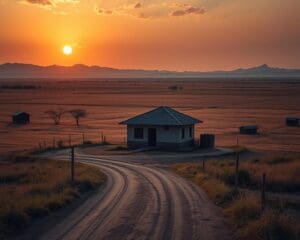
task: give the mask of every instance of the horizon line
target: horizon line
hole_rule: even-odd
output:
[[[11,64],[30,65],[40,67],[51,67],[55,66],[60,67],[66,67],[66,68],[70,67],[79,66],[92,67],[107,68],[117,70],[123,70],[144,71],[150,71],[171,72],[176,72],[180,73],[191,72],[205,73],[214,72],[228,72],[238,70],[242,70],[261,67],[265,66],[269,68],[273,68],[291,70],[300,70],[300,66],[299,68],[295,68],[282,66],[272,66],[266,63],[256,65],[252,65],[244,67],[238,67],[232,68],[229,70],[220,69],[210,70],[175,70],[157,69],[137,68],[120,68],[107,66],[97,65],[92,64],[92,65],[81,63],[77,63],[70,65],[49,64],[45,65],[41,65],[32,63],[20,62],[2,62],[4,63],[0,63],[0,65]]]

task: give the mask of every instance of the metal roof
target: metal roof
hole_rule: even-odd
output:
[[[256,129],[259,127],[256,125],[249,125],[245,126],[240,126],[240,129]]]
[[[179,112],[169,107],[165,106],[161,106],[159,107],[154,109],[150,111],[136,116],[127,120],[121,122],[120,124],[131,125],[149,125],[170,126],[178,126],[191,125],[199,123],[203,122],[202,121]]]
[[[17,111],[15,112],[11,115],[16,116],[23,114],[25,114],[30,115],[26,112],[21,111]]]

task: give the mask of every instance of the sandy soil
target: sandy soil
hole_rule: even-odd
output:
[[[106,187],[90,198],[83,204],[76,209],[61,222],[39,239],[146,239],[231,239],[229,230],[220,211],[210,201],[204,192],[194,184],[162,168],[147,164],[139,164],[126,161],[126,155],[123,160],[108,159],[97,156],[81,154],[76,155],[77,160],[99,167],[107,174],[108,178]],[[57,156],[62,160],[63,156]]]
[[[203,132],[216,134],[216,141],[218,146],[229,146],[235,144],[239,125],[258,124],[260,134],[255,136],[239,136],[239,143],[253,149],[295,152],[300,152],[300,128],[285,127],[285,116],[300,116],[300,80],[205,80],[172,80],[159,80],[119,80],[59,81],[42,80],[38,81],[22,80],[22,84],[33,84],[42,88],[29,90],[0,89],[0,153],[6,153],[11,151],[27,149],[36,147],[40,141],[48,146],[53,144],[53,140],[63,140],[67,145],[71,135],[72,143],[78,143],[82,141],[82,132],[87,140],[100,141],[101,133],[105,135],[107,140],[114,143],[124,143],[126,131],[125,126],[119,125],[120,121],[160,105],[167,105],[205,121],[196,127],[196,134],[197,138]],[[80,127],[74,126],[74,120],[67,114],[62,119],[62,124],[55,127],[44,112],[49,109],[58,108],[59,106],[67,110],[81,108],[87,110],[89,114],[87,118],[83,119]],[[31,113],[32,124],[24,126],[17,126],[10,124],[12,112],[22,110]],[[172,85],[182,86],[183,90],[171,91],[168,87]],[[0,83],[12,84],[18,80],[4,80]]]

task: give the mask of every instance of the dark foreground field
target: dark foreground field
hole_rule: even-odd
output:
[[[267,158],[255,158],[243,161],[240,165],[238,176],[239,188],[235,190],[235,161],[231,160],[220,160],[218,159],[206,161],[203,168],[203,163],[184,163],[172,165],[173,170],[180,175],[191,180],[201,187],[217,205],[223,208],[225,214],[235,227],[235,237],[238,239],[253,240],[266,239],[284,239],[295,240],[300,237],[300,198],[299,194],[300,184],[300,175],[299,177],[300,165],[299,158],[271,157]],[[263,206],[261,198],[262,178],[263,172],[266,174],[266,200]]]
[[[55,212],[69,204],[81,195],[94,189],[103,184],[105,180],[105,176],[99,169],[79,163],[75,164],[75,181],[73,185],[70,180],[69,163],[61,161],[19,156],[0,162],[0,239],[5,239],[19,234],[33,223]]]
[[[239,125],[257,124],[259,128],[259,134],[254,136],[240,136],[240,144],[253,149],[295,152],[300,152],[300,128],[285,127],[285,118],[289,116],[300,116],[300,81],[283,79],[269,80],[258,79],[254,80],[194,80],[182,79],[172,80],[168,79],[112,80],[67,80],[63,81],[53,80],[1,80],[2,88],[0,88],[0,153],[37,147],[39,143],[48,146],[52,146],[54,142],[62,141],[67,146],[71,137],[72,143],[79,143],[82,139],[82,132],[86,140],[91,140],[99,142],[103,133],[107,141],[115,143],[124,142],[126,132],[124,126],[117,124],[122,120],[161,105],[168,105],[204,121],[196,127],[196,136],[204,132],[216,134],[217,145],[230,146],[235,144]],[[59,108],[70,110],[79,108],[84,109],[88,112],[88,116],[80,121],[80,126],[76,128],[74,119],[68,114],[62,115],[61,125],[54,125],[45,113],[46,110]],[[25,126],[10,125],[12,112],[19,110],[28,111],[31,115],[32,123]]]

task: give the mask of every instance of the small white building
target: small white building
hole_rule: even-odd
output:
[[[176,150],[183,150],[194,146],[194,125],[202,122],[202,121],[179,112],[169,107],[161,106],[150,111],[136,116],[120,123],[121,124],[127,125],[127,144],[129,148],[156,147],[161,149]]]

